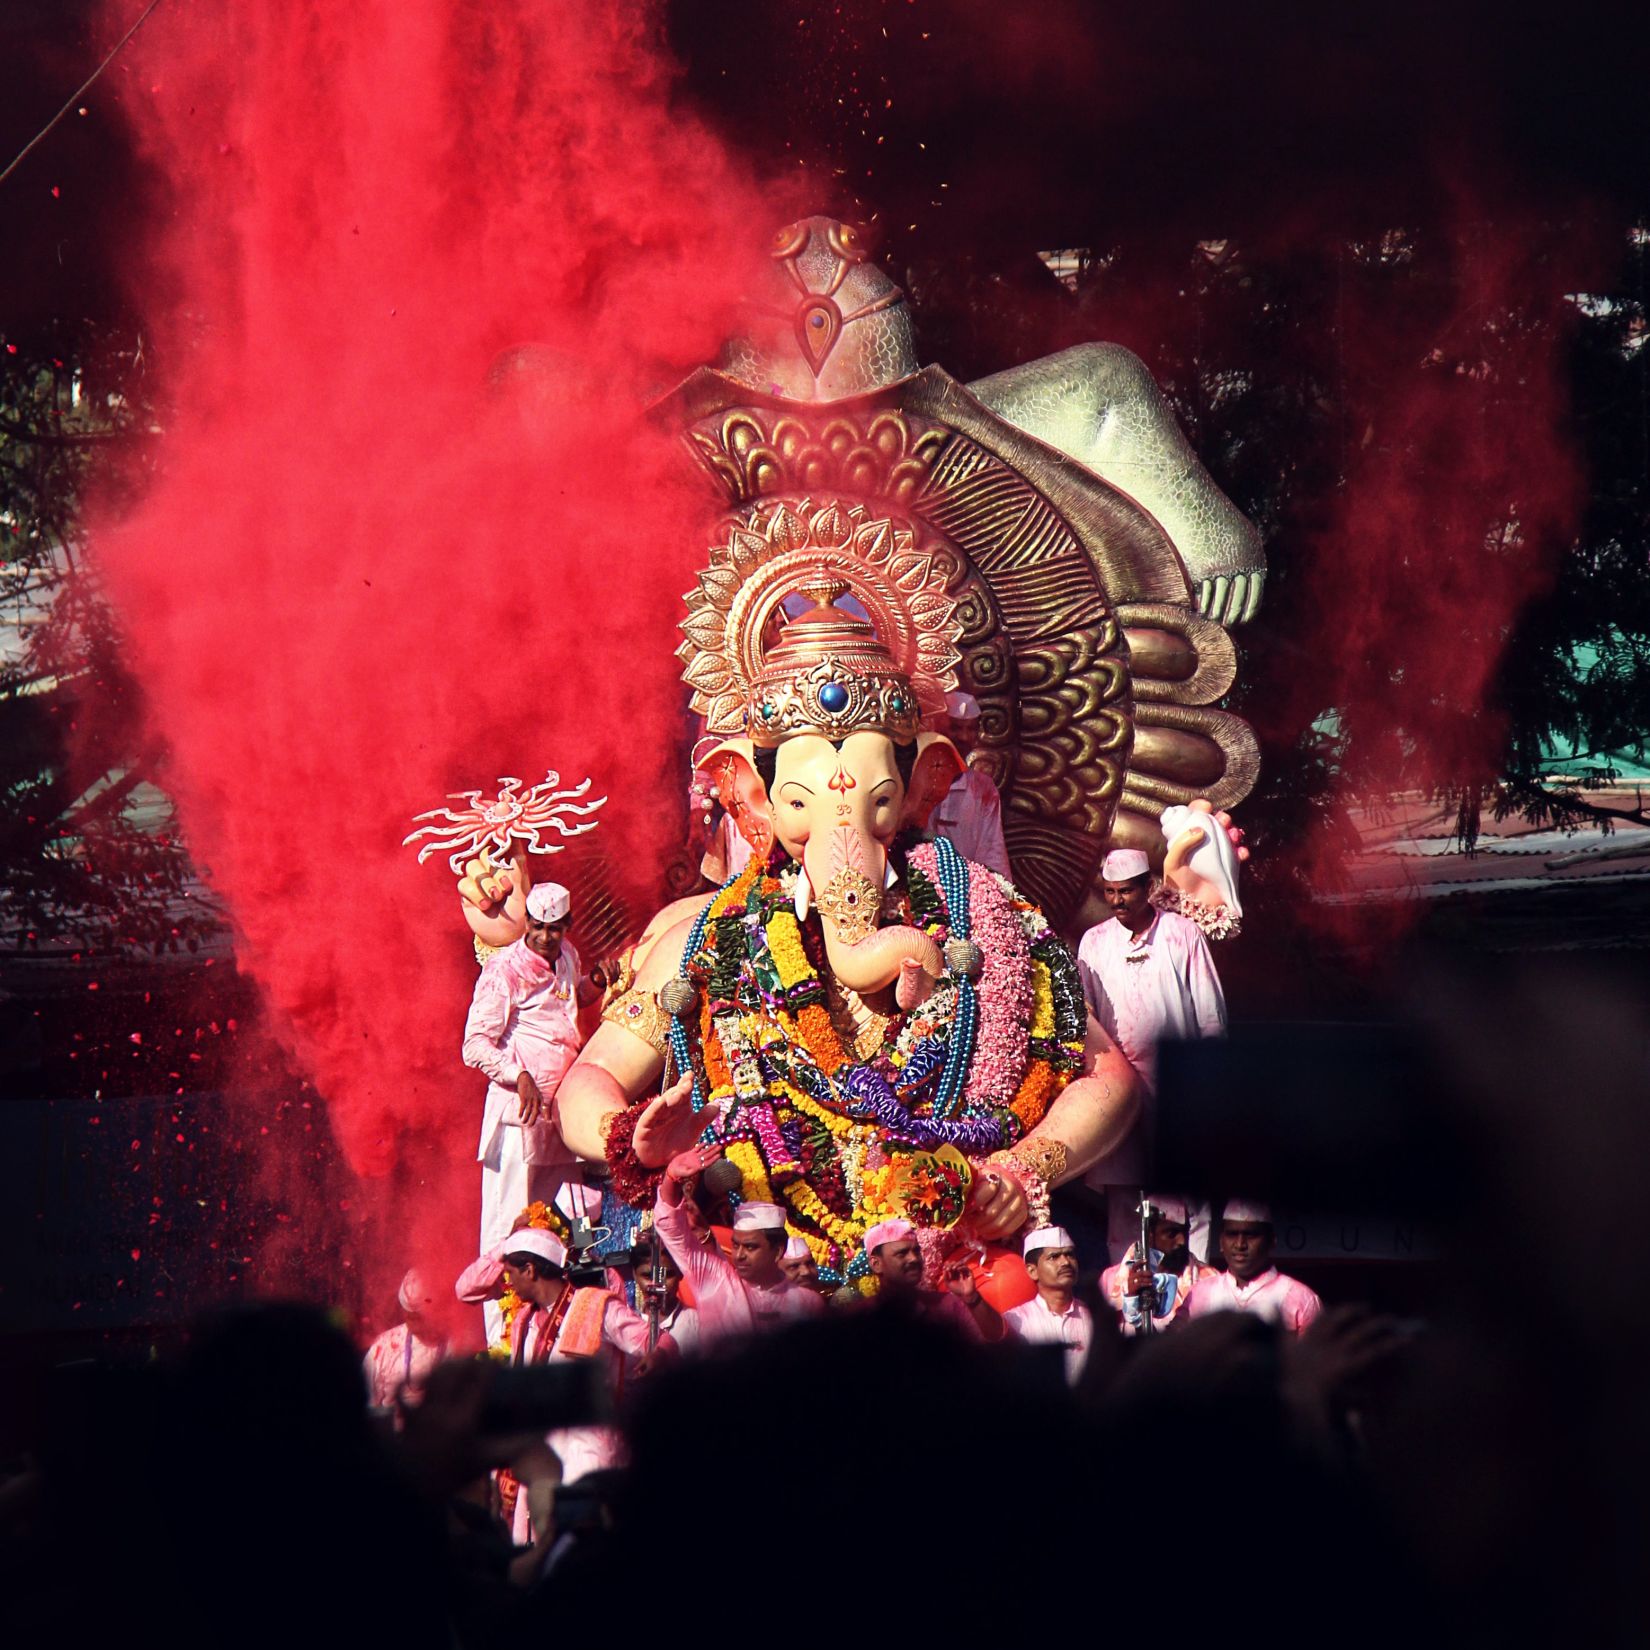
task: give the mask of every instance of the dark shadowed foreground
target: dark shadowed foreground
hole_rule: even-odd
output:
[[[398,1433],[366,1410],[357,1349],[314,1308],[273,1303],[201,1326],[174,1367],[63,1367],[35,1395],[35,1445],[0,1486],[4,1590],[18,1643],[88,1643],[105,1634],[178,1645],[344,1643],[364,1634],[398,1645],[569,1642],[656,1633],[880,1643],[913,1630],[930,1642],[1136,1632],[1191,1643],[1298,1645],[1632,1643],[1635,1626],[1621,1586],[1644,1539],[1643,1292],[1637,1288],[1645,1026],[1602,976],[1496,975],[1483,968],[1428,980],[1425,1010],[1437,1029],[1421,1090],[1464,1155],[1424,1324],[1335,1306],[1299,1341],[1242,1315],[1215,1315],[1143,1344],[1101,1337],[1075,1391],[1033,1350],[963,1344],[887,1308],[842,1314],[653,1376],[624,1415],[631,1464],[561,1492],[555,1534],[524,1560],[491,1510],[485,1469],[519,1455],[525,1439],[497,1413],[497,1365],[446,1364]]]

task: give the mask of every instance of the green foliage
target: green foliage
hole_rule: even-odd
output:
[[[0,933],[22,949],[65,941],[86,949],[194,946],[202,923],[186,897],[192,872],[155,779],[161,752],[144,734],[141,697],[124,664],[118,629],[84,557],[83,510],[94,485],[116,506],[122,492],[141,484],[150,426],[132,391],[141,381],[141,353],[89,333],[57,353],[33,357],[8,351],[0,360],[0,581],[7,617],[0,663]]]

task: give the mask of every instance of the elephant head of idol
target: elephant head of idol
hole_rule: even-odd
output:
[[[749,732],[717,745],[702,764],[739,827],[758,854],[769,854],[776,842],[795,864],[795,899],[799,918],[817,912],[831,969],[838,982],[862,994],[894,983],[908,961],[935,978],[943,967],[938,947],[926,933],[898,922],[882,926],[885,897],[899,882],[890,851],[903,833],[921,829],[964,766],[956,749],[944,735],[920,730],[924,706],[917,687],[868,619],[839,603],[851,595],[847,582],[817,573],[792,589],[811,605],[787,619],[781,605],[769,613],[768,641],[746,683],[740,719]]]
[[[898,875],[889,854],[902,834],[922,828],[963,767],[951,741],[922,727],[943,714],[946,690],[955,685],[962,620],[948,582],[956,561],[917,522],[849,500],[814,497],[767,498],[728,519],[687,602],[680,658],[707,732],[723,741],[699,764],[753,850],[765,859],[777,844],[796,865],[795,894],[799,914],[817,911],[832,972],[840,983],[863,994],[900,979],[920,994],[921,983],[904,963],[916,962],[931,977],[942,971],[938,949],[926,933],[882,917]]]

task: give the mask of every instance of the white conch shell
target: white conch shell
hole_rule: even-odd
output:
[[[1185,831],[1200,830],[1204,839],[1194,851],[1189,862],[1192,869],[1221,891],[1226,909],[1234,920],[1242,917],[1242,910],[1238,895],[1239,862],[1235,845],[1213,814],[1181,805],[1166,808],[1160,816],[1160,824],[1166,840],[1171,842]]]

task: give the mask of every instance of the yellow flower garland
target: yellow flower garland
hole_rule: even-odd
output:
[[[822,1124],[834,1135],[840,1138],[849,1134],[855,1126],[851,1119],[836,1113],[820,1105],[791,1083],[780,1079],[775,1085],[787,1102],[797,1110]]]
[[[794,913],[782,910],[770,917],[766,930],[770,953],[777,968],[782,986],[788,989],[811,976],[813,971],[805,953]]]
[[[773,1198],[762,1157],[755,1143],[747,1140],[735,1140],[726,1145],[725,1156],[741,1170],[742,1178],[741,1196],[744,1200],[771,1203]]]
[[[1033,1010],[1029,1035],[1034,1039],[1052,1039],[1057,1029],[1050,971],[1044,962],[1033,959],[1032,968]]]
[[[844,1249],[851,1250],[859,1245],[867,1228],[865,1222],[857,1220],[845,1220],[835,1215],[805,1182],[798,1180],[785,1188],[784,1195],[798,1212],[811,1220]]]

